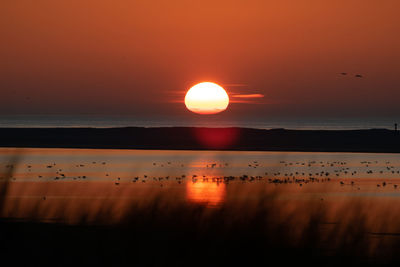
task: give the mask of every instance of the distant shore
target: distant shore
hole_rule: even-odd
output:
[[[0,128],[0,147],[62,148],[124,149],[149,149],[172,150],[218,150],[261,151],[293,151],[316,152],[360,152],[383,153],[400,153],[400,134],[392,130],[382,129],[356,130],[296,130],[276,129],[266,130],[262,129],[240,128],[167,127],[154,128],[132,127],[124,128]]]

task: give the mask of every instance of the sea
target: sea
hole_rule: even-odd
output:
[[[81,115],[77,116],[51,115],[22,115],[4,116],[0,116],[0,128],[15,127],[25,128],[26,127],[88,127],[99,128],[122,127],[239,127],[263,129],[274,129],[279,128],[305,130],[342,130],[365,129],[394,129],[394,124],[400,122],[399,118],[386,117],[374,118],[367,117],[359,118],[303,118],[288,117],[282,118],[265,118],[251,119],[247,118],[233,119],[222,119],[217,116],[198,116],[194,118],[182,117],[175,117],[139,118],[131,116],[117,116]]]
[[[11,218],[28,219],[34,214],[35,219],[42,221],[53,220],[74,223],[84,218],[90,223],[104,216],[109,221],[118,222],[131,212],[133,207],[141,206],[145,208],[154,204],[168,207],[190,205],[199,205],[213,209],[229,206],[244,205],[249,209],[265,198],[283,211],[283,204],[288,206],[285,212],[292,213],[294,208],[303,209],[304,203],[320,204],[323,198],[324,207],[337,221],[342,214],[337,212],[338,208],[346,207],[353,201],[361,201],[368,217],[373,218],[382,213],[384,207],[397,207],[400,214],[400,159],[397,154],[297,152],[219,151],[130,150],[104,149],[17,148],[0,148],[0,186],[4,202],[0,204],[0,218]],[[379,211],[369,212],[376,207]],[[390,226],[398,227],[397,223]]]

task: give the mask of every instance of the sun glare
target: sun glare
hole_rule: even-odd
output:
[[[227,107],[229,103],[229,99],[228,95],[224,89],[220,86],[214,83],[210,82],[202,82],[191,87],[186,94],[185,99],[185,104],[187,108],[191,111],[195,113],[202,114],[215,114],[224,111]]]

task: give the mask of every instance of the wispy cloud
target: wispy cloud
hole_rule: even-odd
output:
[[[266,104],[263,102],[256,101],[254,100],[250,100],[236,99],[232,99],[228,102],[233,103],[248,104]]]
[[[232,97],[237,98],[262,98],[265,96],[262,94],[233,94]]]
[[[256,93],[242,93],[238,92],[235,90],[237,92],[231,92],[229,95],[230,99],[230,103],[254,104],[265,104],[265,101],[261,101],[260,99],[265,97],[264,94]],[[184,98],[186,91],[170,90],[168,93],[169,97],[167,97],[166,102],[173,103],[184,103]],[[245,84],[228,84],[233,87],[235,86],[239,87],[244,86],[248,86]],[[222,85],[224,86],[228,86],[229,85],[227,84]]]

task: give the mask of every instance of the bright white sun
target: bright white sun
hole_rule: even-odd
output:
[[[191,87],[186,94],[185,99],[185,104],[188,109],[193,112],[200,114],[215,114],[224,111],[227,107],[229,103],[229,99],[228,95],[224,89],[220,86],[214,83],[210,82],[202,82]]]

